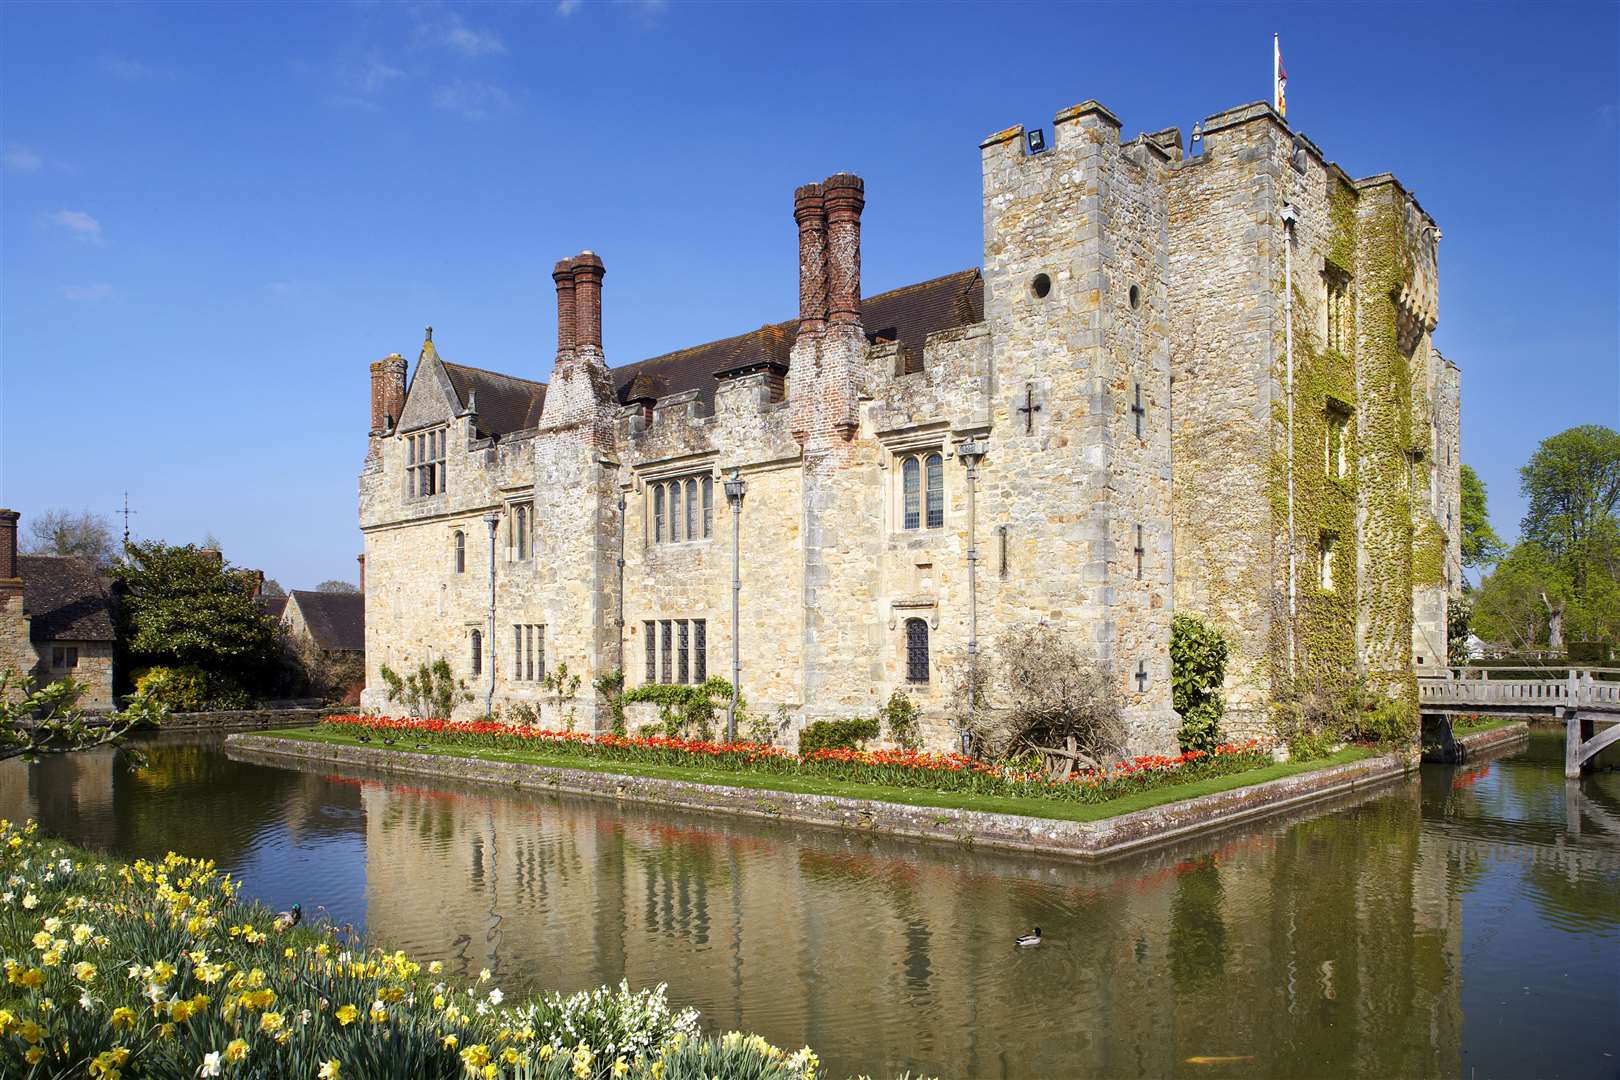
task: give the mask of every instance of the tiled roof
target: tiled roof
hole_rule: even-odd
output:
[[[538,426],[546,389],[546,384],[466,366],[444,362],[443,366],[463,406],[467,406],[471,400],[476,409],[478,429],[486,433],[503,435]]]
[[[296,603],[313,640],[317,647],[330,651],[365,652],[365,595],[353,593],[333,593],[299,590],[295,590],[289,595]]]
[[[621,405],[650,394],[661,397],[696,389],[705,402],[712,402],[716,386],[715,374],[754,364],[769,362],[786,366],[797,325],[796,319],[761,327],[755,331],[643,360],[611,371]],[[979,322],[983,320],[983,285],[979,269],[973,268],[862,299],[862,322],[870,338],[897,339],[904,350],[920,362],[924,340],[929,333]]]
[[[279,595],[261,595],[255,598],[259,606],[271,619],[279,620],[286,606],[288,597],[284,594]]]
[[[655,399],[694,390],[712,408],[719,373],[767,363],[786,368],[797,326],[797,319],[762,326],[753,331],[643,360],[610,370],[619,404]],[[915,364],[920,364],[925,337],[934,332],[983,321],[983,283],[979,268],[972,268],[862,299],[862,321],[870,340],[897,340]],[[546,384],[456,364],[441,362],[464,408],[473,394],[480,431],[502,435],[538,426],[546,390]],[[438,357],[430,339],[424,346],[423,357]]]
[[[114,633],[108,594],[94,566],[80,557],[27,555],[18,557],[19,573],[23,581],[25,608],[31,617],[30,638],[35,642],[58,641],[112,641]]]

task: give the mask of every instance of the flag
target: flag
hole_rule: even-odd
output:
[[[1274,33],[1274,106],[1279,115],[1286,119],[1287,110],[1286,93],[1287,74],[1283,64],[1278,35]]]

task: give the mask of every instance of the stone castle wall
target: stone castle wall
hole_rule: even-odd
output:
[[[841,175],[798,191],[801,319],[789,366],[722,377],[710,407],[696,390],[621,408],[603,366],[598,299],[592,341],[578,340],[572,287],[579,260],[559,264],[559,359],[538,429],[478,440],[430,339],[395,427],[374,432],[360,485],[366,540],[368,705],[384,707],[377,670],[444,656],[477,696],[460,714],[480,713],[492,670],[495,703],[537,702],[548,722],[605,727],[589,682],[622,666],[628,688],[646,682],[646,624],[703,620],[707,675],[730,678],[732,519],[723,484],[734,473],[748,484],[741,516],[741,686],[754,714],[786,709],[792,728],[821,717],[869,714],[899,688],[920,703],[932,745],[954,745],[951,710],[967,656],[969,515],[962,442],[983,438],[975,528],[980,664],[994,665],[997,638],[1019,622],[1053,623],[1109,667],[1124,702],[1134,751],[1172,749],[1177,720],[1170,708],[1169,627],[1174,610],[1201,613],[1232,636],[1229,734],[1265,731],[1266,705],[1293,662],[1310,674],[1357,668],[1410,679],[1418,627],[1444,626],[1444,608],[1412,592],[1424,529],[1405,486],[1416,446],[1429,445],[1435,527],[1455,535],[1457,369],[1431,357],[1435,270],[1427,216],[1388,178],[1352,181],[1259,104],[1209,118],[1202,154],[1184,159],[1175,130],[1121,143],[1117,118],[1092,101],[1057,114],[1051,147],[1031,154],[1018,127],[983,142],[984,322],[932,334],[917,359],[889,341],[869,342],[859,320],[859,180]],[[654,491],[689,479],[710,484],[709,535],[663,543],[654,537]],[[937,452],[944,461],[944,526],[902,528],[900,462]],[[439,425],[448,430],[447,492],[406,499],[405,439]],[[544,626],[546,667],[564,664],[583,681],[577,699],[561,705],[516,666],[515,626]],[[1288,456],[1283,204],[1293,207],[1294,458]],[[496,626],[475,679],[470,634],[487,635],[489,558],[485,513],[502,514],[496,558]],[[907,680],[906,621],[918,617],[929,627],[930,679]],[[1327,463],[1330,419],[1341,407],[1350,418],[1343,476]],[[1295,476],[1294,619],[1290,621],[1286,477]],[[510,533],[518,506],[533,506],[535,542],[521,559]],[[1350,315],[1330,316],[1329,290],[1348,281]],[[1337,537],[1334,581],[1322,581],[1325,536]],[[1455,542],[1443,552],[1440,593],[1454,580]],[[453,569],[456,532],[465,535],[465,570]]]

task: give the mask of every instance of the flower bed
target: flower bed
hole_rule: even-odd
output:
[[[527,1080],[708,1080],[812,1080],[818,1061],[808,1048],[789,1055],[753,1035],[701,1036],[695,1010],[671,1011],[661,987],[640,993],[621,987],[507,1004],[485,970],[474,985],[452,985],[436,962],[425,967],[396,952],[345,939],[321,926],[278,932],[269,910],[239,898],[237,884],[207,861],[171,854],[161,861],[117,865],[40,837],[33,822],[21,827],[0,818],[0,949],[6,978],[0,985],[0,1076],[13,1077],[303,1078],[523,1078]]]
[[[321,730],[406,749],[418,746],[530,751],[554,758],[815,777],[883,785],[1016,798],[1034,797],[1096,804],[1139,791],[1245,771],[1270,764],[1269,748],[1257,741],[1171,756],[1145,756],[1126,759],[1104,769],[1077,771],[1064,781],[1051,781],[1040,771],[997,765],[960,755],[893,749],[864,750],[822,749],[803,756],[775,747],[748,742],[716,743],[665,736],[631,736],[563,731],[486,720],[464,721],[410,718],[339,716],[322,721]]]

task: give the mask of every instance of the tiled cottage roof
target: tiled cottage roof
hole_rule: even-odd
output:
[[[797,319],[764,326],[751,332],[643,360],[611,371],[621,405],[646,397],[649,393],[660,397],[697,389],[705,402],[712,402],[718,373],[769,362],[787,368]],[[870,338],[898,340],[903,350],[920,361],[924,340],[929,333],[980,322],[983,318],[983,285],[979,269],[973,268],[862,299],[862,322]]]
[[[327,651],[365,652],[365,599],[363,594],[315,592],[295,589],[291,594],[317,647]]]
[[[286,606],[288,598],[284,593],[280,595],[261,595],[255,598],[259,607],[273,620],[279,620]]]
[[[502,435],[538,426],[546,389],[546,384],[444,361],[443,366],[464,408],[471,402],[476,408],[478,429],[486,433]]]
[[[30,637],[35,642],[60,641],[112,641],[114,636],[108,592],[94,565],[80,557],[26,555],[18,557],[19,573],[23,581],[25,609],[31,618]]]

